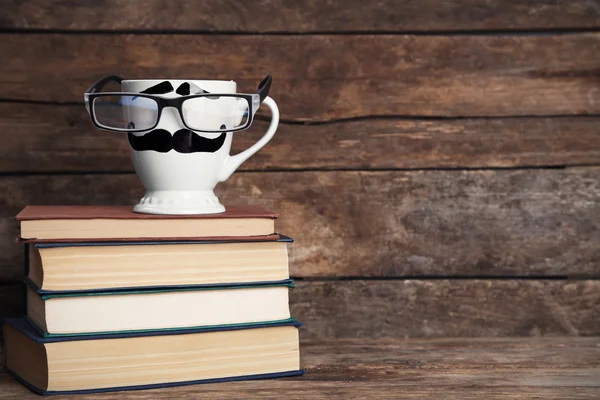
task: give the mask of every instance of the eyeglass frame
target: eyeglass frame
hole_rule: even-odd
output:
[[[193,94],[171,98],[165,98],[160,95],[131,92],[99,92],[105,85],[111,82],[116,82],[120,84],[124,79],[116,75],[110,75],[99,80],[89,87],[84,94],[84,100],[86,109],[93,123],[98,129],[117,132],[131,132],[129,133],[149,131],[155,128],[161,120],[162,110],[166,107],[173,107],[177,109],[182,123],[188,129],[192,131],[206,133],[217,133],[241,131],[249,128],[254,119],[254,115],[259,108],[261,104],[268,95],[272,81],[271,75],[268,75],[259,83],[257,93],[253,94],[231,93],[211,93]],[[242,98],[246,100],[248,104],[248,115],[246,123],[239,127],[223,130],[205,130],[195,129],[189,126],[186,122],[183,113],[182,106],[185,101],[193,98],[210,97],[217,97],[231,97]],[[97,97],[122,96],[142,97],[149,98],[156,101],[158,107],[156,121],[152,127],[140,129],[114,128],[103,125],[98,122],[94,112],[94,102]]]

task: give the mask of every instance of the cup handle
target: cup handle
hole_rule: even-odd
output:
[[[223,182],[228,179],[239,166],[269,142],[274,135],[277,129],[279,121],[279,111],[276,102],[271,98],[267,96],[262,103],[270,108],[272,116],[271,122],[266,132],[260,140],[259,140],[253,145],[241,153],[234,155],[229,155],[224,164],[219,175],[219,182]]]

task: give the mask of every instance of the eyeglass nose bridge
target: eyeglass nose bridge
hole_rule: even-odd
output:
[[[155,129],[164,129],[173,132],[180,129],[187,128],[183,121],[178,108],[177,105],[169,104],[165,103],[162,108],[160,115],[158,116],[158,120]]]
[[[186,100],[186,98],[180,97],[175,97],[169,98],[161,97],[159,100],[161,107],[165,108],[168,107],[180,108],[185,100]]]

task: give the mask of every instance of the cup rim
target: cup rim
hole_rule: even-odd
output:
[[[231,82],[235,83],[235,81],[233,80],[220,80],[200,79],[196,79],[176,78],[158,78],[154,79],[125,79],[121,81],[121,83],[138,82],[161,81],[202,81],[206,82],[225,83],[231,83]]]

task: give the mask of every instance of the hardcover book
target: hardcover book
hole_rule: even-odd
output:
[[[292,242],[291,238],[281,235],[277,241],[196,241],[174,242],[91,242],[69,243],[26,243],[26,274],[32,286],[45,291],[71,291],[98,290],[122,288],[148,288],[168,286],[192,286],[277,281],[288,279],[289,273],[287,243]]]
[[[270,323],[290,320],[288,291],[293,285],[291,280],[264,284],[233,285],[212,287],[208,286],[172,289],[134,290],[117,290],[102,292],[56,292],[46,293],[27,288],[27,316],[43,335],[84,335],[117,332],[132,332],[212,326],[235,326],[266,322]]]
[[[20,237],[25,240],[44,241],[65,241],[80,240],[84,241],[117,240],[155,240],[218,239],[235,238],[241,241],[250,237],[277,240],[274,225],[277,214],[259,206],[228,206],[226,212],[218,214],[190,215],[162,215],[134,213],[130,206],[27,206],[16,217],[21,226]]]
[[[295,321],[269,325],[254,324],[243,328],[201,329],[185,330],[157,333],[104,335],[96,337],[43,338],[23,319],[9,319],[4,322],[3,332],[5,365],[8,371],[29,388],[39,394],[73,394],[142,389],[236,380],[269,378],[301,375],[304,371],[300,370],[298,328],[300,324]]]

